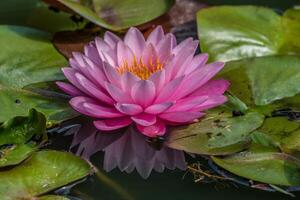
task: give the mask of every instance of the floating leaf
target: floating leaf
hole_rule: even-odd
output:
[[[38,198],[38,200],[68,200],[70,199],[62,196],[52,195],[46,195],[48,196],[43,196]]]
[[[58,100],[54,98],[45,97],[36,93],[31,92],[26,90],[9,88],[10,87],[6,87],[2,88],[0,85],[0,105],[2,109],[0,116],[0,121],[5,121],[16,116],[24,116],[28,114],[28,112],[31,108],[35,108],[46,116],[49,123],[57,123],[57,122],[72,118],[72,117],[77,115],[70,107],[66,100]]]
[[[251,6],[219,6],[217,7],[213,7],[199,11],[197,15],[198,29],[198,34],[200,38],[201,48],[203,52],[208,52],[211,56],[210,60],[218,60],[225,61],[236,60],[244,58],[264,56],[288,54],[299,54],[300,46],[300,41],[297,36],[299,32],[300,20],[296,20],[300,18],[300,12],[296,10],[288,10],[283,18],[271,9],[263,7]]]
[[[38,149],[36,143],[31,142],[27,144],[19,144],[5,145],[0,147],[0,167],[4,167],[9,166],[16,165],[20,163],[30,156],[32,153]]]
[[[286,154],[273,152],[261,153],[242,152],[234,155],[222,158],[216,157],[212,157],[213,161],[220,166],[229,171],[237,175],[253,180],[271,184],[291,186],[295,186],[300,185],[300,174],[299,170],[300,168],[300,161],[296,158]]]
[[[200,122],[191,124],[191,125],[181,127],[177,127],[171,131],[170,136],[168,142],[168,146],[176,149],[183,150],[187,152],[201,154],[218,155],[222,155],[237,152],[247,147],[247,145],[249,142],[249,134],[263,124],[264,116],[258,113],[252,112],[245,114],[244,116],[232,117],[231,113],[221,112],[220,111],[207,114]]]
[[[50,151],[45,150],[33,154],[31,158],[27,160],[21,165],[15,167],[9,170],[3,171],[0,172],[0,195],[3,200],[30,199],[48,192],[52,190],[73,182],[77,180],[81,179],[89,174],[92,170],[89,164],[88,164],[83,160],[71,154],[66,152]]]
[[[63,56],[59,54],[50,41],[51,39],[51,35],[45,32],[39,31],[34,29],[16,26],[6,26],[2,25],[0,28],[0,37],[1,51],[4,52],[0,54],[0,84],[3,86],[8,86],[21,88],[29,84],[46,81],[60,80],[65,78],[61,72],[60,68],[67,65],[67,63]]]
[[[300,57],[296,56],[272,56],[268,57],[264,57],[245,59],[239,61],[235,61],[227,63],[223,71],[218,76],[225,78],[231,82],[230,92],[236,96],[248,105],[266,105],[280,99],[294,96],[300,92],[300,85],[298,84],[300,81]]]
[[[119,30],[127,28],[133,26],[139,25],[149,21],[163,14],[173,5],[174,1],[172,0],[154,0],[150,1],[146,0],[121,0],[123,1],[115,0],[94,0],[89,3],[85,2],[81,4],[77,2],[70,0],[56,0],[61,3],[80,15],[92,22],[98,25],[108,29],[115,30]]]
[[[0,1],[0,13],[1,17],[0,20],[0,24],[4,24],[26,26],[54,33],[58,31],[69,30],[74,30],[82,27],[87,23],[83,22],[74,22],[71,17],[71,15],[63,12],[59,12],[54,10],[50,10],[47,5],[39,0],[12,0],[8,1]]]
[[[23,144],[30,140],[33,136],[40,136],[45,132],[46,124],[46,120],[43,114],[36,111],[37,110],[31,109],[28,117],[15,117],[12,119],[1,124],[0,129],[0,145],[9,144]]]
[[[50,97],[25,90],[24,87],[37,83],[46,82],[65,79],[60,69],[67,64],[66,60],[54,48],[50,41],[50,34],[40,31],[34,29],[16,26],[0,26],[0,43],[2,46],[2,53],[0,56],[0,105],[2,109],[0,116],[0,122],[8,120],[15,116],[25,116],[31,108],[35,108],[42,112],[46,115],[47,119],[54,123],[73,117],[74,113],[70,107],[69,107],[67,99],[61,98],[59,99]],[[9,46],[7,43],[9,40]]]

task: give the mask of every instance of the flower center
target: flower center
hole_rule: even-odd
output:
[[[163,69],[164,66],[157,58],[154,62],[151,58],[148,62],[149,63],[143,63],[142,59],[141,59],[138,61],[135,56],[134,59],[132,63],[130,64],[129,65],[127,61],[124,61],[122,65],[118,67],[117,71],[121,74],[126,73],[124,72],[129,72],[139,77],[143,80],[144,80],[148,79],[150,75],[158,71]]]

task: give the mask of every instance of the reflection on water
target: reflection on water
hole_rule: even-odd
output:
[[[93,156],[91,161],[100,170],[100,177],[96,175],[91,176],[85,181],[78,184],[70,190],[70,196],[78,197],[71,200],[120,200],[124,199],[147,200],[195,200],[199,199],[208,200],[219,200],[223,199],[242,200],[265,200],[269,199],[276,200],[287,200],[292,198],[286,195],[276,192],[265,192],[254,189],[238,186],[228,182],[199,183],[195,183],[191,174],[184,176],[186,172],[175,170],[177,171],[172,171],[168,170],[162,174],[153,172],[149,178],[145,180],[143,179],[135,172],[131,174],[123,173],[116,169],[109,173],[104,173],[101,175],[103,153],[99,152]],[[67,149],[71,138],[69,137],[56,137],[52,143],[51,148],[58,149]],[[297,196],[298,196],[300,195],[299,191]]]

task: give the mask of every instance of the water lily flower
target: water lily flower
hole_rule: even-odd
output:
[[[143,145],[149,147],[146,143],[141,143],[141,138],[148,138],[153,139],[166,136],[168,126],[176,126],[195,122],[204,115],[206,110],[222,104],[227,100],[224,94],[230,84],[225,80],[211,80],[223,67],[225,63],[217,62],[207,64],[208,54],[195,55],[199,41],[189,38],[178,44],[174,35],[170,33],[165,34],[159,25],[146,39],[137,28],[130,28],[126,34],[123,40],[111,32],[106,32],[103,38],[97,38],[84,47],[84,53],[75,52],[69,62],[69,67],[63,68],[63,73],[70,83],[62,82],[57,82],[58,86],[64,91],[71,96],[70,104],[75,110],[92,118],[94,127],[103,134],[100,135],[115,134],[115,139],[106,139],[110,142],[98,142],[98,149],[114,153],[114,156],[106,156],[110,161],[114,158],[119,161],[109,164],[108,170],[118,165],[121,170],[131,171],[137,165],[134,156],[143,157],[134,152]],[[155,157],[152,151],[147,151],[152,161],[150,169],[157,168],[159,172],[167,164],[159,161],[159,156]],[[131,149],[126,148],[132,158],[130,163],[120,158],[127,142]],[[130,126],[129,131],[117,138],[114,131]],[[95,135],[84,136],[86,145],[96,142]],[[180,160],[178,163],[174,162],[170,168],[183,165]],[[145,176],[149,175],[150,170],[146,170]],[[112,132],[104,134],[102,132]],[[133,148],[133,144],[138,145]],[[92,147],[82,147],[90,149]]]
[[[159,25],[149,36],[146,40],[140,31],[136,28],[130,28],[123,41],[111,32],[106,32],[103,39],[99,38],[85,46],[84,54],[75,52],[69,62],[70,67],[63,68],[63,73],[71,83],[58,82],[59,87],[67,93],[72,96],[70,103],[73,108],[80,113],[95,118],[94,124],[97,129],[105,131],[116,130],[134,124],[141,133],[149,137],[163,136],[166,132],[166,125],[178,125],[192,123],[204,115],[204,111],[224,103],[227,99],[223,94],[229,85],[226,80],[209,80],[224,67],[224,63],[218,62],[207,64],[208,54],[194,55],[199,42],[189,38],[177,45],[174,34],[165,34]]]

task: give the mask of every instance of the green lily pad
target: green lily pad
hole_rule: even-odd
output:
[[[92,170],[91,166],[86,162],[78,157],[66,152],[50,151],[45,150],[33,154],[31,158],[27,160],[21,165],[15,167],[9,170],[1,171],[0,176],[1,181],[0,184],[0,195],[3,200],[30,199],[48,192],[52,190],[73,182],[77,180],[81,179],[90,174]]]
[[[266,105],[278,100],[297,95],[300,91],[300,85],[298,84],[300,81],[300,57],[296,56],[271,56],[269,57],[262,57],[245,59],[238,61],[234,61],[227,63],[224,69],[219,74],[219,76],[225,78],[231,82],[230,92],[236,96],[248,105]]]
[[[75,22],[71,19],[71,15],[67,13],[50,10],[46,4],[39,0],[12,0],[8,1],[0,1],[0,13],[1,17],[0,20],[0,24],[4,24],[24,26],[35,28],[49,32],[54,33],[58,31],[69,30],[74,30],[82,27],[87,23],[83,22]]]
[[[68,200],[70,199],[62,196],[52,195],[46,195],[48,196],[43,196],[38,198],[38,200]]]
[[[13,118],[10,120],[5,122],[0,125],[0,167],[9,166],[18,164],[24,160],[28,157],[35,151],[38,149],[38,143],[31,140],[34,139],[41,140],[43,135],[46,130],[46,120],[43,114],[36,111],[36,110],[32,109],[27,117],[18,116]]]
[[[46,120],[43,114],[36,111],[37,110],[31,109],[28,117],[17,116],[12,119],[1,124],[0,129],[0,145],[9,144],[23,144],[27,142],[34,136],[40,136],[45,132],[46,124]]]
[[[300,160],[292,156],[286,154],[274,152],[261,153],[244,152],[222,158],[216,157],[212,157],[213,161],[220,166],[225,169],[237,175],[253,180],[265,183],[280,185],[291,186],[296,186],[300,185],[300,171],[299,173],[300,165]]]
[[[46,195],[48,196],[43,196],[38,198],[37,200],[68,200],[70,199],[62,196],[52,195]]]
[[[300,12],[296,10],[288,10],[282,17],[271,9],[263,7],[253,6],[219,6],[201,10],[197,13],[198,32],[200,39],[201,50],[210,54],[212,60],[226,61],[243,59],[244,58],[275,55],[290,54],[299,54],[300,46],[300,41],[297,36],[299,32],[300,20],[296,20],[300,18]]]
[[[9,166],[16,165],[20,163],[30,156],[30,155],[38,149],[36,143],[30,143],[26,144],[16,144],[5,146],[7,145],[0,147],[0,167],[4,167]]]
[[[55,98],[48,97],[22,89],[18,89],[7,87],[0,87],[0,106],[2,107],[2,111],[0,114],[0,121],[5,121],[14,117],[15,116],[26,116],[31,108],[34,108],[43,113],[46,117],[48,123],[57,123],[64,120],[69,119],[77,115],[71,108],[68,103],[66,99],[62,100],[62,99],[58,100]]]
[[[263,122],[264,116],[258,113],[254,112],[247,113],[243,116],[232,117],[232,114],[227,112],[221,111],[220,110],[217,112],[213,112],[206,115],[200,122],[191,124],[191,125],[181,127],[177,127],[171,130],[167,145],[172,148],[183,150],[187,152],[199,154],[222,155],[234,153],[246,148],[249,143],[249,134],[253,131],[257,129]]]
[[[174,4],[174,0],[154,0],[150,1],[146,0],[121,0],[123,1],[115,0],[94,0],[88,3],[84,0],[82,4],[71,0],[56,0],[66,6],[83,17],[96,24],[102,27],[113,30],[119,30],[142,24],[147,22],[167,12],[170,7]]]
[[[23,27],[2,25],[0,28],[0,42],[3,53],[0,54],[0,85],[21,88],[29,84],[46,81],[61,80],[65,78],[61,72],[61,68],[67,65],[65,58],[61,55],[58,52],[53,46],[51,42],[51,34],[34,29]]]
[[[39,31],[34,29],[16,26],[10,26],[2,25],[0,28],[0,42],[3,52],[0,56],[0,106],[3,110],[0,114],[0,122],[6,121],[16,116],[25,116],[31,108],[35,108],[45,114],[47,119],[50,122],[56,123],[74,117],[75,113],[70,107],[66,98],[56,98],[50,97],[44,94],[38,94],[34,92],[32,86],[28,92],[26,86],[39,83],[65,79],[60,69],[67,64],[66,60],[54,48],[50,41],[51,35],[45,32]]]

